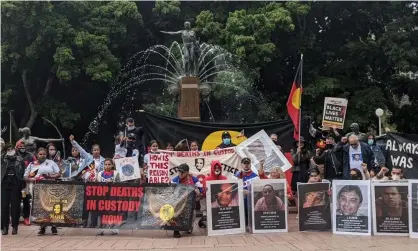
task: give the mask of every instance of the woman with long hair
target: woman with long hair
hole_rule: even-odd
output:
[[[77,171],[81,172],[85,172],[81,174],[84,181],[95,181],[98,173],[104,169],[104,164],[105,158],[100,155],[100,146],[97,144],[92,145],[91,154],[86,151],[74,140],[74,136],[70,134],[70,139],[71,143],[77,150],[80,154],[81,158],[84,158],[89,166],[88,170],[83,170],[87,166],[83,166]]]
[[[159,148],[158,142],[155,140],[151,140],[150,143],[150,152],[145,155],[144,158],[144,164],[142,169],[141,167],[141,183],[146,183],[146,179],[149,177],[148,170],[149,165],[150,161],[150,154],[159,154],[158,150]]]

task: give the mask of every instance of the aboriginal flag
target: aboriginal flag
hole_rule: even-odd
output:
[[[294,138],[299,141],[300,132],[301,114],[300,106],[301,106],[302,84],[302,61],[301,61],[298,67],[296,75],[294,80],[292,86],[289,97],[287,103],[287,108],[289,116],[291,119],[294,125]]]

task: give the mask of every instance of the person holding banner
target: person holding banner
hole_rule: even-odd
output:
[[[70,155],[67,159],[67,161],[71,163],[71,178],[74,178],[79,172],[79,170],[81,170],[89,164],[92,160],[82,158],[79,151],[78,151],[76,147],[73,146],[71,150],[71,157]]]
[[[190,142],[190,151],[199,151],[199,147],[198,142],[197,140],[193,140],[191,141]]]
[[[150,152],[144,155],[144,165],[142,169],[141,167],[141,183],[146,183],[146,178],[149,177],[148,170],[148,166],[150,162],[150,154],[159,154],[158,149],[159,148],[158,143],[156,140],[151,140],[150,143]]]
[[[281,168],[279,166],[275,166],[270,170],[270,174],[267,176],[264,171],[264,165],[260,163],[260,167],[258,171],[259,178],[262,179],[286,179],[285,175]],[[288,199],[289,200],[293,199],[293,195],[292,190],[290,186],[286,180],[287,191],[287,195]]]
[[[292,168],[292,181],[291,185],[292,189],[296,194],[297,191],[297,183],[306,183],[308,180],[308,172],[310,164],[311,155],[307,148],[305,144],[305,141],[303,137],[300,137],[300,143],[297,139],[294,143],[295,148],[291,150],[292,159],[294,164]]]
[[[74,136],[70,134],[70,141],[74,148],[75,147],[80,154],[83,159],[87,160],[86,162],[89,166],[88,170],[82,170],[86,167],[82,167],[78,170],[81,171],[79,172],[86,171],[82,174],[83,180],[88,181],[86,180],[92,181],[96,180],[96,176],[98,172],[102,171],[104,168],[104,164],[105,158],[100,155],[100,147],[97,143],[92,146],[92,154],[88,153],[74,140]]]
[[[20,206],[25,168],[23,159],[16,155],[16,152],[12,144],[8,144],[6,147],[6,153],[1,160],[1,227],[3,236],[8,234],[10,216],[11,214],[12,226],[12,235],[16,235],[18,231],[18,227],[20,215]]]
[[[33,182],[37,180],[48,179],[55,179],[61,176],[60,170],[55,162],[46,158],[47,154],[47,150],[41,147],[37,150],[36,155],[37,160],[29,164],[25,171],[24,177],[28,182]],[[41,225],[40,230],[38,233],[38,236],[45,235],[46,225]],[[51,227],[51,231],[53,235],[57,235],[58,233],[57,229],[53,224]]]

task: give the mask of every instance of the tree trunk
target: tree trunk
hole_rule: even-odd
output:
[[[27,80],[27,75],[28,71],[26,68],[22,73],[22,80],[26,97],[27,98],[30,110],[30,115],[28,121],[27,121],[25,126],[29,128],[31,128],[33,125],[37,116],[38,115],[33,102],[32,99],[30,92],[29,87]]]

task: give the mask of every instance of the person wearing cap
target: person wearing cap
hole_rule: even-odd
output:
[[[137,127],[135,126],[135,122],[133,118],[127,118],[126,121],[126,126],[125,130],[120,134],[122,134],[124,138],[129,138],[129,134],[130,136],[131,134],[131,138],[135,138],[135,141],[132,141],[133,145],[132,146],[133,149],[137,149],[140,156],[144,156],[145,154],[145,148],[142,140],[143,136],[143,131],[142,127]],[[142,161],[142,157],[138,159]],[[134,136],[132,136],[133,133]]]
[[[203,193],[203,187],[198,178],[189,174],[189,166],[185,163],[184,163],[179,166],[178,167],[178,176],[177,176],[172,179],[172,183],[187,185],[190,185],[195,187],[196,197],[196,201],[199,201],[202,193]],[[181,236],[179,231],[174,231],[173,237],[176,238],[180,238]]]
[[[236,146],[236,145],[232,143],[232,138],[229,132],[228,131],[224,131],[222,134],[222,142],[221,144],[217,146],[217,149],[221,148],[220,149],[232,147]]]
[[[305,144],[305,141],[303,137],[300,137],[300,143],[297,139],[294,143],[294,147],[295,148],[291,149],[291,153],[292,159],[294,164],[292,168],[292,179],[291,186],[294,193],[298,192],[297,191],[297,184],[298,182],[302,183],[306,183],[308,180],[308,172],[310,164],[311,155],[307,148]]]
[[[12,227],[12,235],[16,235],[18,231],[18,227],[20,215],[20,205],[21,201],[22,189],[24,183],[23,180],[25,169],[24,162],[21,157],[17,156],[14,146],[8,143],[5,147],[6,151],[5,155],[1,158],[1,227],[3,236],[8,234],[10,215],[11,213]]]
[[[129,157],[138,156],[139,158],[139,151],[136,146],[136,135],[133,133],[129,133],[126,137],[119,135],[116,140],[115,151],[114,159]]]
[[[238,172],[235,176],[235,178],[241,179],[243,180],[244,198],[245,219],[246,226],[248,226],[248,214],[247,199],[248,193],[249,195],[248,189],[248,185],[251,184],[251,181],[259,179],[258,175],[252,171],[251,166],[251,160],[246,157],[242,159],[241,164],[241,171]]]

